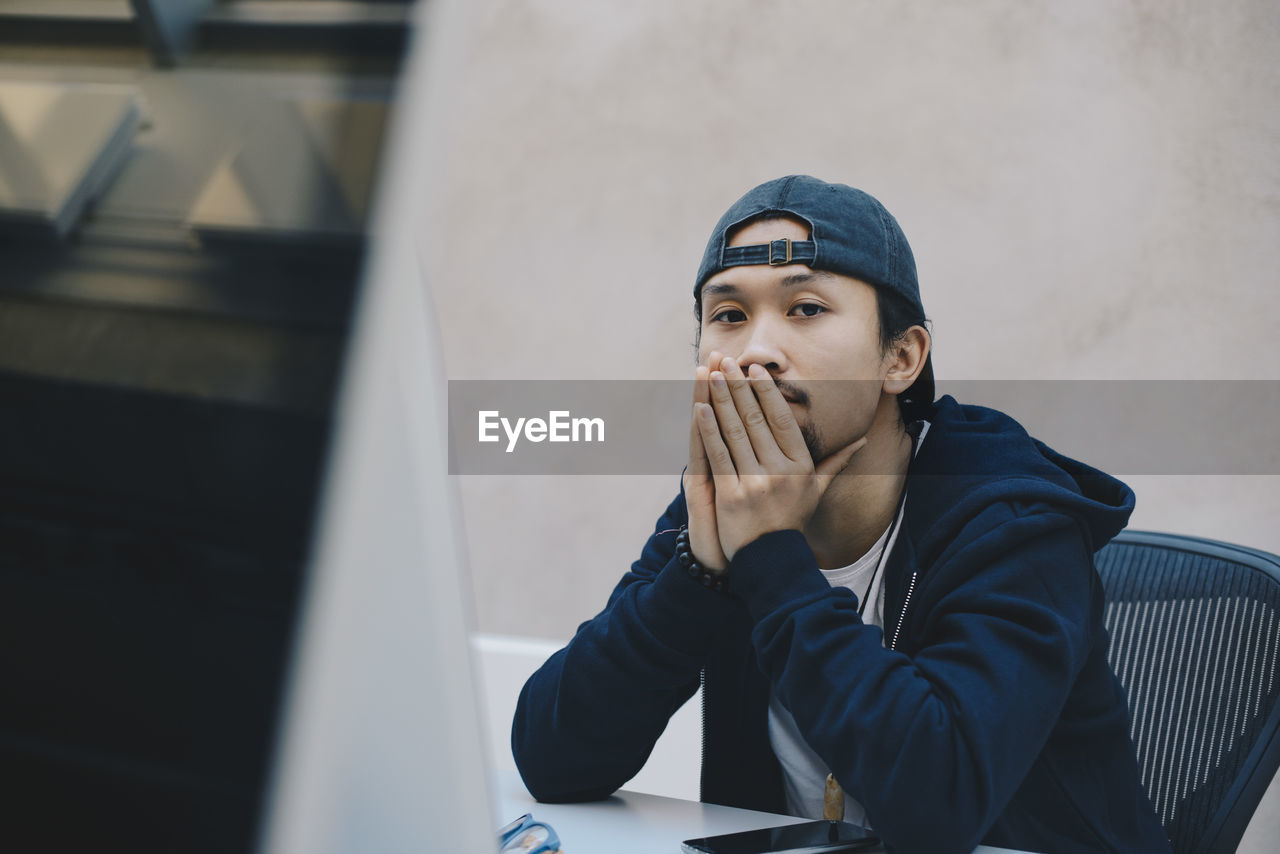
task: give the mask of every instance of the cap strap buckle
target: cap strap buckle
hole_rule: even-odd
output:
[[[768,263],[771,266],[777,266],[790,264],[792,260],[792,241],[788,238],[779,238],[769,242]],[[780,247],[783,253],[782,257],[778,258],[777,251]]]

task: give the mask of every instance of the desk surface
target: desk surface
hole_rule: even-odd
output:
[[[553,826],[560,838],[566,854],[593,854],[604,851],[614,854],[658,854],[679,852],[681,840],[803,821],[798,818],[631,792],[621,791],[606,801],[581,804],[539,804],[530,796],[515,771],[500,771],[495,775],[500,819],[503,823],[527,813]],[[974,854],[1017,854],[1008,849],[979,846]]]

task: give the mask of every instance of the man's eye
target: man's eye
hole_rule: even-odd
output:
[[[805,303],[793,307],[793,312],[798,311],[802,316],[809,317],[814,317],[827,311],[825,307],[817,304],[809,303]]]
[[[724,322],[733,323],[745,320],[745,315],[740,309],[725,309],[714,314],[711,318],[712,322]]]

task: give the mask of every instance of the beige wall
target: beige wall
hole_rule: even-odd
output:
[[[451,156],[435,168],[446,225],[422,236],[427,269],[440,315],[450,379],[684,378],[692,363],[691,281],[711,226],[729,202],[760,180],[795,171],[850,183],[878,195],[899,218],[916,252],[940,380],[986,378],[1123,379],[1280,379],[1280,304],[1273,271],[1280,269],[1280,161],[1275,156],[1280,127],[1280,6],[1267,0],[1087,2],[726,2],[547,0],[472,4],[471,31],[463,32]],[[600,607],[678,486],[678,477],[460,477],[480,630],[563,639]],[[1132,526],[1201,534],[1280,551],[1276,477],[1128,477],[1140,496]],[[1231,441],[1227,414],[1216,441]]]

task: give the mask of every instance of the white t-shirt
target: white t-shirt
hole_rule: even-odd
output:
[[[768,720],[768,726],[771,745],[780,762],[788,811],[793,815],[813,819],[823,819],[825,784],[829,769],[804,740],[791,714],[771,689]],[[883,628],[884,565],[895,544],[907,501],[904,495],[897,517],[865,554],[849,566],[832,570],[820,570],[830,585],[847,587],[860,598],[870,588],[862,614],[863,623]],[[845,792],[844,821],[868,826],[863,806]],[[930,424],[926,421],[915,446],[917,452],[922,444]]]

